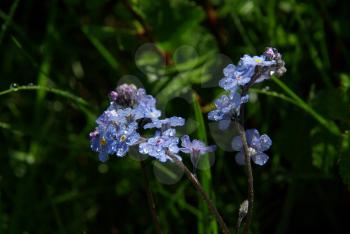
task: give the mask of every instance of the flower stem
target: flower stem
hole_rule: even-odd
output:
[[[140,161],[140,163],[142,170],[145,184],[145,188],[147,196],[148,204],[151,211],[153,226],[154,224],[155,231],[157,234],[161,234],[162,233],[161,230],[156,209],[154,198],[152,193],[150,189],[149,182],[148,174],[146,168],[145,162],[144,161]]]
[[[235,121],[235,126],[241,138],[243,145],[245,161],[245,169],[247,177],[248,187],[248,211],[246,216],[246,220],[243,232],[244,234],[248,234],[252,220],[253,209],[254,197],[254,189],[253,176],[250,157],[249,154],[249,150],[245,133],[245,129],[244,128],[239,122]]]
[[[195,188],[199,193],[207,204],[210,211],[215,217],[221,228],[223,233],[225,234],[229,234],[230,232],[227,226],[222,217],[211,200],[210,199],[208,195],[205,191],[202,186],[197,179],[185,165],[180,161],[179,161],[175,155],[169,152],[167,152],[167,154],[175,163],[178,166],[183,170],[188,178]]]

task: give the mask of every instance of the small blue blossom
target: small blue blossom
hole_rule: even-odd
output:
[[[127,126],[124,126],[117,131],[115,142],[116,140],[116,150],[115,154],[120,157],[123,157],[128,151],[130,146],[134,145],[140,139],[140,135],[139,134],[136,130],[137,128],[137,124],[135,123],[131,123]]]
[[[112,123],[106,124],[101,124],[92,132],[90,134],[91,147],[94,152],[99,152],[99,157],[100,161],[105,162],[109,156],[114,154],[120,157],[124,156],[128,151],[129,147],[135,144],[139,140],[140,136],[136,131],[137,123],[133,122],[127,125],[129,126],[122,125],[118,126],[118,125]]]
[[[224,78],[219,81],[219,86],[226,90],[228,90],[232,92],[235,92],[240,86],[244,86],[245,84],[249,83],[254,72],[254,67],[245,65],[246,64],[240,64],[240,65],[236,67],[232,64],[229,64],[224,70],[223,72],[225,76]]]
[[[260,136],[258,130],[254,129],[250,129],[246,131],[246,134],[247,142],[249,149],[249,155],[253,162],[258,165],[262,166],[263,165],[268,161],[269,157],[269,156],[264,153],[263,152],[267,150],[271,147],[272,143],[271,139],[265,134],[264,134]],[[235,158],[236,162],[240,165],[244,165],[245,163],[242,140],[241,140],[240,136],[237,136],[233,138],[232,142],[232,146],[233,150],[238,151],[240,151],[236,154]]]
[[[205,153],[213,152],[216,150],[216,146],[214,145],[210,146],[206,146],[202,141],[194,139],[196,140],[191,141],[188,135],[184,135],[181,139],[181,144],[182,148],[179,150],[187,154],[190,154],[191,160],[194,166],[197,167],[197,163],[198,165],[200,155],[207,154]]]
[[[152,119],[152,122],[145,125],[144,128],[144,129],[157,128],[162,129],[163,132],[171,127],[182,126],[185,124],[185,119],[184,119],[180,117],[171,117],[162,120],[156,119]]]
[[[241,97],[242,96],[238,93],[231,93],[229,96],[225,95],[223,95],[215,101],[215,105],[217,109],[214,110],[208,113],[208,119],[216,121],[219,121],[219,127],[222,131],[223,130],[227,129],[231,122],[232,118],[238,116],[239,114],[240,109],[240,105],[248,100],[248,96]]]
[[[135,121],[144,117],[144,113],[139,110],[139,109],[126,108],[124,109],[118,109],[116,113],[117,115],[116,121],[119,125],[122,124],[129,124],[135,122]]]
[[[99,157],[100,161],[105,162],[107,159],[109,154],[113,154],[115,152],[116,146],[114,139],[114,136],[116,132],[116,130],[112,125],[108,126],[105,127],[101,125],[92,132],[90,134],[91,149],[94,151],[99,153]]]
[[[139,146],[139,152],[142,154],[147,154],[157,159],[161,162],[165,162],[168,160],[172,161],[172,159],[167,155],[167,151],[173,154],[180,160],[182,160],[180,156],[176,155],[179,151],[178,145],[179,141],[179,138],[175,136],[176,132],[175,129],[169,129],[161,133],[157,131],[155,136],[151,138],[148,139],[147,142],[141,143]]]
[[[156,109],[156,102],[155,98],[150,95],[147,95],[144,89],[138,89],[136,96],[136,98],[138,105],[136,108],[139,112],[143,113],[144,117],[144,118],[155,119],[159,118],[161,116],[161,112],[160,111]]]

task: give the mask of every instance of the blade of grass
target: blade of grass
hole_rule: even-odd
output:
[[[28,90],[42,90],[64,97],[68,99],[70,99],[80,105],[87,107],[89,107],[89,103],[82,98],[80,97],[78,97],[66,91],[60,89],[42,86],[34,85],[24,85],[22,86],[14,87],[6,90],[0,91],[0,96],[14,92]]]
[[[15,0],[12,4],[10,8],[10,12],[9,12],[8,16],[5,21],[1,28],[2,28],[1,32],[0,33],[0,43],[1,45],[4,36],[12,20],[14,14],[16,10],[19,3],[19,0]]]
[[[286,85],[279,79],[275,78],[272,78],[273,81],[287,94],[293,99],[296,105],[297,105],[301,108],[308,113],[331,133],[336,135],[340,135],[341,133],[337,125],[332,121],[325,118],[318,113],[309,105],[305,102],[295,93]]]
[[[202,217],[198,219],[198,233],[218,233],[218,226],[213,216],[209,221],[205,217],[210,216],[210,213],[206,205],[203,201],[199,201],[199,208]],[[197,137],[204,142],[207,143],[207,139],[206,128],[204,122],[203,115],[198,100],[198,96],[194,91],[192,95],[193,103],[193,107],[195,116],[195,120],[196,120],[198,124]],[[208,155],[204,155],[202,163],[206,169],[201,171],[200,176],[200,182],[205,190],[209,195],[215,203],[215,194],[212,188],[212,179],[209,160]]]
[[[185,193],[184,191],[186,187],[187,187],[189,183],[187,182],[178,187],[176,190],[175,194],[171,193],[159,186],[158,191],[161,194],[168,199],[169,199],[168,202],[167,206],[172,206],[179,207],[185,210],[186,210],[196,216],[199,217],[201,216],[201,211],[199,210],[195,207],[187,203],[185,199],[183,197]]]
[[[295,13],[294,16],[297,21],[304,39],[307,45],[311,59],[315,66],[318,70],[325,85],[329,88],[333,87],[332,81],[330,79],[326,71],[327,67],[327,62],[324,62],[321,58],[319,54],[319,51],[315,45],[310,35],[310,30],[306,28],[305,23],[302,16],[302,8],[297,5],[301,3],[297,3],[295,0],[291,0],[292,4],[294,4]]]
[[[93,119],[96,117],[95,116],[92,111],[91,112],[92,107],[89,103],[82,98],[74,95],[66,91],[60,89],[48,87],[39,86],[35,85],[25,85],[23,86],[12,87],[12,88],[6,90],[0,91],[0,96],[11,93],[20,91],[37,90],[45,90],[45,91],[68,99],[74,102],[78,108],[86,114],[89,120]]]
[[[113,69],[117,70],[118,68],[118,63],[116,59],[115,58],[101,42],[101,41],[90,32],[89,27],[85,26],[83,28],[82,26],[82,31],[103,57],[106,61]]]

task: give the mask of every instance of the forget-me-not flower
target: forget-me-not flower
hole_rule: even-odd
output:
[[[167,131],[161,132],[157,131],[155,136],[150,138],[145,142],[141,143],[139,146],[139,152],[143,154],[147,154],[155,158],[161,162],[165,162],[169,160],[172,161],[172,159],[168,156],[168,152],[174,155],[180,160],[182,160],[180,156],[176,155],[179,151],[178,145],[179,141],[179,138],[175,136],[176,132],[175,129],[168,129]]]
[[[191,160],[195,168],[197,165],[198,164],[200,155],[202,155],[210,152],[214,152],[216,148],[216,145],[206,146],[202,141],[194,139],[191,143],[191,141],[188,135],[183,135],[185,136],[181,137],[181,146],[180,151],[187,154],[190,154]]]
[[[254,129],[248,129],[250,130],[246,130],[246,137],[248,146],[249,156],[254,163],[261,166],[265,164],[268,160],[269,156],[264,153],[263,152],[267,150],[271,147],[272,143],[271,139],[265,134],[264,134],[260,136],[258,130]],[[240,136],[237,136],[233,138],[232,142],[232,146],[233,150],[238,151],[240,151],[236,154],[235,158],[236,162],[240,165],[244,165],[245,163],[244,152],[242,141]]]

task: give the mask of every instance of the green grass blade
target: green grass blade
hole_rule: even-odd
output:
[[[12,4],[10,8],[10,11],[7,18],[6,19],[1,28],[2,28],[1,32],[0,33],[0,43],[1,45],[4,36],[12,20],[14,14],[17,8],[19,1],[20,0],[15,0]]]
[[[198,220],[198,233],[218,233],[218,227],[216,221],[212,216],[210,220],[208,220],[204,217],[210,217],[210,214],[207,206],[200,199],[199,205],[199,209],[201,212],[201,216]],[[201,170],[199,174],[199,179],[204,189],[208,194],[213,201],[215,200],[215,196],[214,192],[212,188],[212,177],[209,162],[207,155],[205,155],[202,162],[204,167],[209,169]],[[199,106],[198,98],[197,94],[193,92],[192,96],[193,104],[195,119],[198,124],[197,137],[204,142],[207,143],[207,139],[206,128],[204,122],[203,116],[200,105]]]
[[[332,121],[325,118],[318,113],[309,105],[305,102],[295,93],[286,85],[280,80],[281,79],[276,78],[271,79],[287,94],[294,100],[294,103],[308,113],[316,120],[328,130],[333,134],[338,135],[342,134],[341,133],[337,125]]]
[[[111,67],[116,70],[118,69],[118,63],[116,59],[115,58],[101,42],[99,39],[92,34],[87,26],[86,26],[82,28],[82,30],[86,36],[99,52]]]
[[[0,92],[0,96],[11,93],[21,91],[35,90],[35,91],[39,90],[43,90],[46,92],[52,93],[61,96],[70,100],[77,104],[79,108],[83,109],[84,111],[88,111],[89,114],[91,112],[86,109],[87,108],[91,107],[87,101],[86,101],[82,98],[74,95],[66,91],[60,89],[42,86],[32,85],[28,85],[26,86],[21,86],[13,87],[9,89],[1,91]]]

